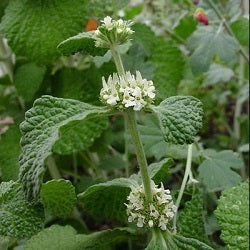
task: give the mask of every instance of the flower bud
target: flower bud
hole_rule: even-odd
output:
[[[99,26],[95,33],[95,38],[96,40],[95,45],[98,47],[106,48],[110,48],[111,45],[118,45],[123,44],[129,41],[130,41],[130,35],[134,33],[134,31],[130,28],[132,24],[132,22],[128,21],[124,21],[120,19],[118,20],[114,20],[109,16],[108,16],[104,18],[104,19],[101,26]]]
[[[153,198],[152,202],[148,203],[145,198],[145,192],[143,186],[135,186],[131,188],[131,191],[127,199],[130,202],[127,204],[125,204],[127,208],[128,222],[135,222],[138,227],[142,227],[144,226],[150,228],[154,227],[155,228],[159,228],[162,230],[166,230],[169,222],[174,216],[177,209],[173,203],[171,195],[169,190],[165,190],[162,183],[160,188],[157,187],[153,181],[151,181],[151,186]]]
[[[128,72],[123,76],[119,76],[115,72],[112,77],[110,75],[107,81],[102,77],[103,88],[101,90],[100,95],[101,101],[107,105],[115,107],[119,109],[124,109],[132,107],[134,111],[138,111],[145,107],[149,104],[152,103],[155,97],[155,88],[152,81],[150,81],[143,79],[139,71],[137,71],[135,76]]]
[[[206,15],[204,10],[202,8],[198,8],[195,12],[194,16],[197,21],[204,24],[204,25],[208,25],[209,23],[209,21]]]

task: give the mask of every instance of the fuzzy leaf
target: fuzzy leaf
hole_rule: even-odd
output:
[[[42,229],[44,222],[44,215],[42,206],[38,203],[31,203],[27,201],[19,183],[11,181],[9,182],[2,182],[0,186],[0,235],[13,237],[16,238],[20,238],[29,237],[35,234]]]
[[[74,100],[68,99],[57,98],[50,96],[43,96],[35,101],[33,108],[26,112],[25,121],[19,126],[23,135],[21,142],[22,149],[22,153],[20,157],[20,164],[21,168],[19,177],[25,192],[28,198],[36,198],[39,193],[44,173],[46,169],[44,165],[45,161],[52,152],[53,145],[59,138],[59,132],[60,128],[74,121],[81,120],[86,120],[91,117],[100,115],[107,112],[106,108],[94,106]]]
[[[172,159],[171,158],[167,158],[165,159],[164,159],[159,162],[150,164],[148,168],[148,172],[151,179],[157,184],[159,184],[164,181],[169,174],[169,170],[170,168],[173,164],[174,163]]]
[[[125,240],[133,234],[132,230],[128,228],[118,228],[111,230],[105,230],[94,233],[87,235],[81,234],[77,234],[76,230],[70,226],[66,226],[52,225],[51,227],[43,230],[38,234],[32,237],[24,246],[24,250],[59,250],[70,250],[68,249],[77,250],[97,250],[106,249],[111,245],[118,242]]]
[[[202,127],[202,117],[203,113],[202,104],[199,100],[193,97],[189,96],[173,96],[161,102],[157,107],[153,106],[153,110],[157,115],[159,119],[161,128],[165,141],[170,143],[179,144],[189,144],[193,142],[194,138],[197,133]]]
[[[6,133],[1,136],[0,143],[0,163],[1,177],[3,181],[15,180],[18,178],[19,166],[18,160],[21,152],[20,142],[21,134],[19,130],[18,126],[11,126]]]
[[[125,178],[114,179],[114,180],[103,183],[97,184],[90,187],[85,191],[78,195],[78,199],[83,206],[84,209],[93,216],[98,218],[113,219],[119,221],[127,221],[126,210],[126,206],[124,205],[130,192],[130,188],[135,182],[134,180]]]
[[[41,194],[42,202],[46,210],[54,215],[61,217],[65,217],[69,215],[72,211],[76,203],[76,197],[75,188],[71,183],[70,181],[62,179],[57,179],[59,180],[53,180],[49,181],[42,185],[41,192]]]
[[[41,64],[48,64],[58,57],[60,57],[56,47],[58,43],[82,30],[86,21],[85,17],[84,4],[88,1],[84,0],[77,0],[72,2],[71,0],[47,0],[35,2],[32,0],[19,1],[21,0],[11,0],[5,11],[0,27],[0,31],[4,34],[14,52],[19,56],[26,56],[31,61],[35,61]]]
[[[80,33],[77,35],[69,38],[63,41],[59,44],[57,48],[62,54],[67,56],[78,52],[82,52],[84,54],[89,54],[93,56],[102,56],[109,50],[107,49],[99,48],[95,46],[95,42],[94,35],[95,31],[89,31],[91,32],[86,32]]]
[[[249,182],[244,182],[230,189],[224,191],[221,196],[219,200],[219,204],[215,212],[219,225],[222,231],[221,239],[227,244],[229,249],[248,249],[249,245]]]
[[[193,195],[191,200],[185,203],[185,207],[179,212],[178,219],[178,232],[182,235],[186,237],[194,238],[204,242],[206,240],[205,236],[205,232],[203,218],[203,199],[202,194],[198,189]]]
[[[89,148],[93,144],[95,139],[100,137],[103,131],[107,128],[108,124],[108,120],[105,116],[101,118],[93,118],[88,120],[71,122],[71,123],[61,129],[61,136],[59,140],[55,144],[53,148],[53,152],[64,155],[68,155],[79,151],[83,151]]]
[[[227,63],[231,63],[236,57],[236,53],[239,49],[238,43],[235,39],[228,35],[221,32],[218,33],[212,26],[202,26],[197,29],[191,36],[188,44],[189,48],[193,51],[193,53],[190,58],[190,63],[193,73],[197,75],[207,71],[209,68],[210,64],[215,56],[219,56],[221,60]]]
[[[234,75],[234,74],[233,70],[229,68],[219,64],[214,64],[216,63],[210,65],[209,71],[206,72],[205,75],[206,78],[202,85],[205,86],[214,85],[212,84],[223,82],[228,82]]]
[[[191,238],[186,238],[182,236],[178,235],[174,235],[173,238],[178,250],[212,250],[214,249],[204,243],[195,239]]]
[[[18,92],[18,94],[22,96],[23,97],[25,101],[31,101],[34,97],[35,94],[39,88],[42,82],[46,71],[46,67],[44,66],[40,67],[33,63],[28,63],[18,67],[14,77],[14,83]]]
[[[229,150],[225,150],[214,154],[204,161],[202,163],[199,167],[198,172],[199,170],[199,178],[206,186],[210,191],[220,191],[234,186],[239,183],[241,179],[240,175],[235,172],[231,170],[231,168],[236,169],[240,169],[243,165],[242,161],[234,152]]]

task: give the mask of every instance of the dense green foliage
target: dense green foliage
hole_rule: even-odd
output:
[[[201,0],[146,1],[132,0],[1,0],[0,5],[0,249],[24,249],[37,250],[126,249],[169,250],[188,249],[249,249],[249,186],[247,165],[249,158],[248,131],[249,67],[248,0],[227,0],[223,1]],[[155,100],[139,112],[113,106],[105,106],[100,97],[103,76],[106,80],[114,71],[120,74],[123,69],[119,62],[120,55],[124,70],[135,74],[139,70],[142,77],[152,81],[155,87]],[[147,183],[147,178],[162,188],[169,189],[178,210],[173,219],[168,221],[166,230],[160,229],[159,225],[138,226],[130,220],[127,205],[132,190]],[[96,47],[96,26],[104,25],[102,21],[107,15],[115,19],[133,20],[131,40],[121,45],[111,44],[110,48]],[[107,35],[114,40],[123,35],[122,31],[115,33],[106,29]],[[127,122],[129,112],[133,112],[136,127]],[[145,190],[145,202],[149,202]],[[137,131],[142,143],[136,138]],[[197,14],[197,10],[202,16],[202,20]]]

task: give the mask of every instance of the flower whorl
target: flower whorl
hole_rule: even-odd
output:
[[[135,186],[131,188],[131,192],[127,198],[129,204],[125,204],[127,207],[128,222],[136,222],[137,227],[141,227],[145,226],[150,228],[154,227],[158,227],[162,230],[166,230],[168,222],[173,218],[177,209],[175,205],[173,204],[172,197],[169,190],[165,190],[162,182],[159,189],[152,180],[151,186],[153,198],[152,202],[148,203],[145,198],[145,192],[143,186]]]

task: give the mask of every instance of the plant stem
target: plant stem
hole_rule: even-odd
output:
[[[188,150],[186,166],[184,177],[182,182],[180,190],[178,196],[175,206],[177,207],[177,211],[178,211],[180,204],[185,188],[189,175],[191,169],[192,157],[192,144],[188,145]],[[177,212],[176,213],[174,217],[173,222],[174,233],[176,234],[177,215]]]
[[[239,74],[239,79],[238,86],[239,84],[239,89],[236,100],[234,116],[233,127],[235,138],[237,139],[237,143],[239,141],[240,137],[240,127],[239,120],[238,122],[241,112],[242,105],[241,96],[241,88],[243,84],[243,82],[244,81],[240,80],[244,78],[244,74],[245,64],[243,59],[241,55],[240,57],[240,61]]]
[[[146,200],[149,202],[153,201],[152,200],[152,196],[150,180],[148,173],[147,166],[147,162],[145,154],[141,140],[137,126],[135,115],[134,111],[130,110],[125,113],[126,118],[127,116],[128,123],[128,127],[132,138],[133,144],[134,144],[137,157],[138,165],[139,165],[142,179],[145,192]]]
[[[113,45],[110,49],[111,49],[111,52],[116,66],[118,74],[120,75],[124,75],[125,73],[125,72],[121,58],[121,57],[117,49],[117,46]]]
[[[121,57],[117,49],[117,46],[113,45],[111,48],[111,52],[116,66],[117,71],[119,75],[124,75],[125,73],[125,72],[122,61]],[[128,154],[128,141],[126,136],[128,133],[128,123],[127,118],[128,117],[124,116],[124,125],[125,131],[124,135],[125,147],[124,157],[123,158],[125,162],[125,169],[126,177],[129,177],[129,171]]]
[[[218,17],[223,23],[224,26],[228,33],[236,39],[237,42],[238,40],[235,36],[235,35],[232,30],[230,26],[226,20],[225,19],[223,15],[220,11],[215,5],[212,0],[207,0],[208,5],[212,8]],[[249,58],[248,57],[245,53],[244,50],[240,44],[239,43],[240,52],[241,54],[247,62],[249,62]]]
[[[56,179],[60,179],[61,177],[60,173],[55,162],[54,158],[51,155],[48,159],[47,163],[50,174],[52,178]]]

